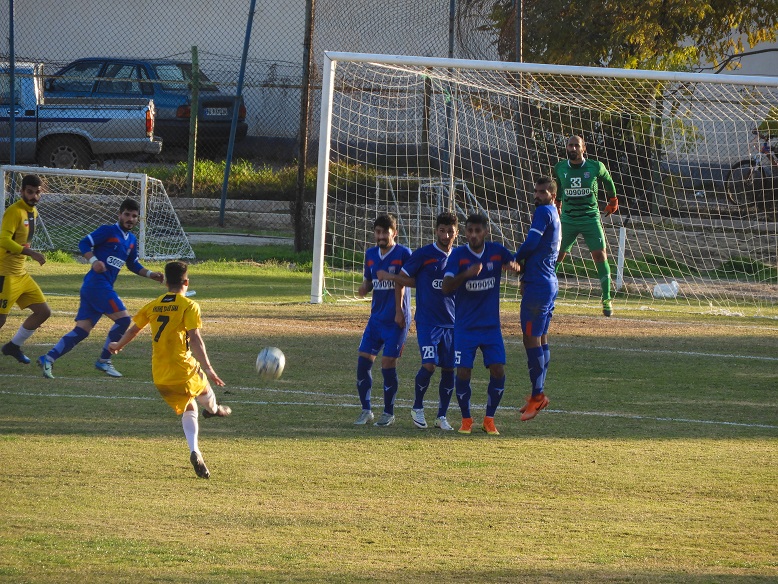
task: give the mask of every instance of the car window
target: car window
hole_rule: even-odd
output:
[[[140,96],[142,92],[138,69],[136,65],[124,63],[112,63],[107,66],[97,87],[97,93],[106,93],[120,95],[135,95]]]
[[[104,62],[96,61],[89,61],[75,64],[62,72],[58,76],[53,78],[48,87],[49,91],[78,92],[87,93],[91,93],[92,89],[102,67]]]
[[[191,87],[192,73],[192,69],[190,64],[182,63],[166,63],[154,65],[156,76],[161,82],[160,84],[163,90],[175,92],[189,91]],[[202,71],[200,71],[200,89],[203,91],[216,91],[218,90]]]
[[[4,73],[0,75],[0,103],[6,105],[10,105],[11,101],[10,86],[10,75]],[[20,104],[21,86],[21,80],[17,73],[14,85],[15,86],[14,95],[14,104]]]

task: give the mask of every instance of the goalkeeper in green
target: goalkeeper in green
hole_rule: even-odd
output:
[[[603,314],[609,317],[612,313],[610,270],[606,255],[606,241],[602,225],[598,203],[598,183],[601,182],[610,199],[604,210],[605,217],[619,210],[615,185],[607,168],[600,162],[585,158],[586,147],[582,136],[572,135],[569,139],[566,146],[567,159],[559,162],[554,166],[553,175],[559,187],[557,206],[560,213],[562,230],[561,248],[557,262],[557,270],[575,242],[578,235],[582,234],[596,266],[602,289]]]

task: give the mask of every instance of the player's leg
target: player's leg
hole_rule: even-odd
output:
[[[555,267],[557,272],[558,271],[567,254],[571,249],[575,242],[577,237],[580,233],[579,229],[574,225],[567,223],[561,223],[562,235],[560,245],[560,249]]]
[[[53,365],[56,360],[73,349],[79,343],[87,338],[100,316],[94,321],[87,319],[76,320],[75,327],[61,338],[46,354],[39,357],[37,361],[42,370],[44,378],[54,379]]]
[[[446,417],[448,408],[455,388],[455,367],[454,352],[453,329],[449,328],[443,330],[438,346],[438,358],[441,371],[441,376],[439,386],[439,403],[435,426],[444,430],[453,430]]]
[[[520,315],[523,342],[527,356],[527,362],[531,387],[531,394],[527,397],[525,405],[520,409],[522,421],[526,421],[535,417],[539,411],[548,405],[548,399],[544,393],[544,374],[546,367],[545,352],[543,348],[543,336],[547,333],[550,314],[542,301],[536,297],[526,297],[522,299]]]
[[[374,425],[383,427],[392,425],[395,421],[394,410],[395,399],[399,388],[399,381],[396,368],[398,360],[402,354],[408,331],[408,326],[400,327],[393,323],[384,327],[382,333],[384,344],[383,354],[381,363],[384,386],[384,411]]]
[[[131,319],[127,310],[123,302],[113,289],[109,291],[102,291],[100,302],[101,314],[106,314],[115,324],[110,328],[99,358],[95,363],[95,367],[99,370],[104,372],[111,377],[120,377],[123,375],[115,369],[111,359],[111,354],[108,348],[109,343],[118,341],[123,335],[129,327],[131,323]]]
[[[4,277],[4,285],[9,287],[7,298],[3,297],[4,308],[6,316],[14,302],[22,309],[30,309],[31,313],[20,326],[10,341],[2,347],[2,354],[16,358],[21,364],[29,364],[30,360],[23,352],[21,347],[32,335],[51,315],[51,311],[39,286],[29,275],[15,277]]]
[[[417,325],[417,337],[421,358],[421,365],[415,377],[414,390],[414,401],[411,414],[414,425],[419,428],[424,429],[428,427],[424,414],[424,409],[423,400],[430,383],[432,377],[435,371],[438,360],[437,349],[435,339],[435,328],[423,325]]]
[[[484,365],[489,369],[490,378],[487,390],[487,402],[485,415],[482,426],[483,430],[491,435],[499,435],[494,423],[494,418],[504,393],[506,379],[504,366],[506,361],[504,342],[500,330],[496,329],[485,339],[482,348],[484,359]]]
[[[373,420],[374,416],[371,410],[371,393],[373,381],[372,374],[372,368],[377,354],[382,346],[382,342],[372,323],[368,321],[359,347],[358,354],[356,382],[358,394],[362,408],[361,412],[354,425],[365,425]]]
[[[596,267],[599,281],[600,280],[602,293],[601,296],[604,316],[611,316],[612,312],[611,285],[611,272],[606,253],[606,241],[603,229],[599,220],[595,220],[586,228],[582,232]]]
[[[200,371],[186,382],[181,384],[163,385],[155,384],[163,400],[178,414],[182,416],[182,426],[190,453],[190,461],[198,477],[206,479],[210,477],[210,472],[205,464],[199,448],[199,431],[198,412],[195,402],[196,398],[205,391],[209,386],[207,379]]]
[[[470,404],[472,395],[471,379],[475,356],[479,343],[475,336],[468,335],[466,331],[456,330],[454,336],[456,376],[455,383],[455,390],[462,417],[462,422],[458,432],[465,434],[470,434],[472,429],[472,417]]]
[[[203,407],[203,417],[207,419],[213,417],[226,417],[232,414],[231,408],[217,403],[215,394],[210,383],[201,370],[199,373],[204,379],[206,386],[205,390],[203,391],[196,397],[196,401]]]

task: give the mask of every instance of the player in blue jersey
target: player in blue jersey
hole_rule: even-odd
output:
[[[519,271],[514,255],[501,244],[485,240],[488,233],[488,218],[480,214],[473,214],[467,218],[465,226],[467,244],[454,249],[448,261],[443,283],[443,293],[450,294],[456,290],[454,338],[456,374],[456,394],[463,418],[459,433],[470,434],[473,422],[470,409],[471,387],[471,377],[477,349],[481,349],[484,365],[489,369],[490,379],[487,391],[487,405],[482,427],[490,436],[499,434],[495,426],[494,417],[505,389],[505,370],[506,356],[500,321],[500,283],[503,270]]]
[[[405,263],[398,275],[383,271],[378,272],[379,280],[392,280],[397,284],[416,288],[416,301],[415,322],[422,363],[415,379],[415,397],[411,413],[413,422],[419,428],[428,428],[424,413],[423,400],[437,365],[441,367],[441,377],[439,385],[439,403],[435,426],[444,430],[453,430],[446,417],[448,408],[454,388],[454,354],[453,339],[454,317],[454,297],[442,293],[442,282],[447,263],[458,234],[458,220],[455,214],[446,211],[436,217],[435,242],[417,249]]]
[[[401,355],[407,336],[410,323],[410,290],[389,280],[379,281],[377,273],[382,270],[394,274],[398,273],[411,254],[410,249],[396,243],[397,225],[395,217],[391,214],[379,215],[374,222],[374,237],[377,245],[368,249],[365,254],[364,279],[357,292],[362,298],[372,291],[371,313],[359,347],[357,370],[357,387],[362,410],[355,424],[364,425],[375,419],[371,409],[372,367],[378,353],[384,347],[381,363],[384,385],[384,411],[374,425],[384,427],[392,425],[395,421],[394,402],[399,384],[396,370],[397,360]]]
[[[520,317],[524,346],[527,354],[529,374],[532,387],[531,393],[521,410],[521,420],[526,421],[535,417],[539,411],[550,403],[543,390],[550,360],[550,351],[548,341],[548,332],[558,291],[558,284],[555,267],[561,244],[561,224],[555,204],[557,185],[551,177],[543,176],[536,181],[534,189],[534,200],[536,207],[527,237],[516,254],[516,260],[523,263],[520,288],[522,295]]]
[[[164,278],[162,273],[152,271],[142,266],[138,260],[137,239],[131,231],[138,223],[140,209],[137,202],[128,198],[121,203],[117,224],[103,225],[83,238],[79,244],[79,249],[91,266],[84,278],[80,292],[80,305],[75,319],[76,323],[74,329],[61,338],[57,344],[45,355],[37,358],[44,377],[53,379],[53,363],[86,338],[103,315],[107,315],[114,323],[108,334],[99,359],[95,363],[96,368],[113,377],[123,376],[112,365],[108,343],[119,340],[130,325],[131,317],[113,287],[119,272],[125,264],[134,273],[162,283]]]

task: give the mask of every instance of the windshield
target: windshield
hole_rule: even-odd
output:
[[[183,63],[167,63],[165,64],[158,64],[153,66],[157,77],[163,90],[167,91],[176,92],[188,91],[191,89],[192,73],[192,69],[191,64]],[[218,91],[217,87],[208,78],[201,70],[199,74],[200,80],[200,91]]]

